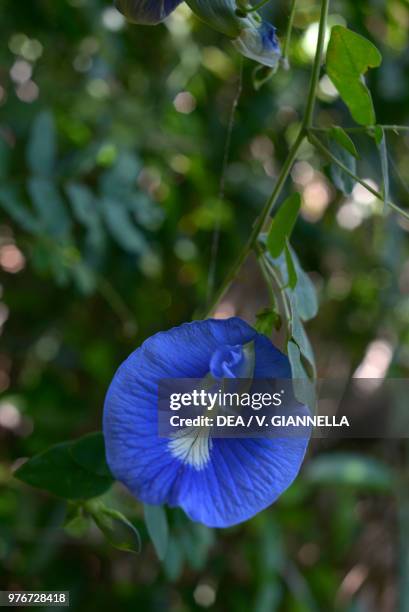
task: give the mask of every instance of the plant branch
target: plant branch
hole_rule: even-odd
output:
[[[296,10],[297,0],[292,0],[290,11],[289,19],[287,29],[286,36],[283,49],[282,57],[282,61],[286,68],[289,68],[289,62],[288,58],[293,26],[295,14]]]
[[[354,173],[334,155],[332,153],[314,134],[309,131],[308,134],[308,138],[312,145],[340,168],[353,179],[364,187],[377,198],[382,201],[384,200],[383,195],[362,179]],[[409,219],[409,211],[406,211],[394,203],[388,200],[386,204],[406,218]]]
[[[392,131],[397,133],[400,132],[409,132],[409,126],[397,125],[378,125],[378,127],[385,131]],[[345,132],[354,133],[367,133],[372,129],[367,127],[341,127]],[[312,132],[321,133],[325,133],[329,132],[332,128],[309,126],[309,130]]]
[[[317,44],[313,66],[308,97],[307,102],[307,106],[304,121],[304,125],[309,128],[312,124],[316,98],[316,93],[322,61],[327,23],[329,4],[330,0],[322,0]]]
[[[227,290],[238,273],[243,263],[256,243],[259,235],[272,211],[281,193],[301,145],[305,138],[306,134],[306,129],[311,125],[315,106],[317,86],[319,77],[322,59],[327,22],[329,5],[330,0],[322,0],[320,17],[319,30],[316,50],[311,77],[306,109],[303,121],[297,136],[289,151],[272,193],[261,212],[254,225],[251,233],[246,243],[229,273],[226,277],[211,303],[207,316],[211,316],[216,306]],[[291,11],[295,10],[293,6]]]

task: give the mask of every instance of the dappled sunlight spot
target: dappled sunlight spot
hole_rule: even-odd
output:
[[[190,114],[195,110],[196,106],[196,100],[194,96],[190,92],[184,91],[176,95],[173,102],[174,107],[179,113],[186,114]]]
[[[360,390],[366,392],[372,392],[381,386],[382,381],[385,377],[392,360],[393,354],[393,347],[388,341],[379,339],[370,343],[366,350],[364,358],[361,363],[355,371],[353,377],[359,379],[363,379],[357,385]]]
[[[324,75],[319,82],[319,86],[318,90],[321,95],[326,99],[330,101],[334,100],[340,96],[337,90],[331,80],[327,75]]]
[[[369,205],[373,203],[377,200],[376,196],[369,191],[362,185],[358,182],[354,187],[352,193],[352,197],[357,203],[365,205]],[[376,182],[369,178],[365,178],[364,181],[366,183],[376,191],[379,191],[379,187]]]
[[[125,18],[116,8],[112,7],[108,7],[103,10],[102,15],[102,22],[105,27],[109,30],[115,32],[120,31],[124,27],[125,23]]]
[[[10,70],[10,76],[13,81],[18,84],[22,84],[30,80],[32,75],[32,68],[31,64],[24,60],[17,60],[13,65]]]
[[[354,201],[350,201],[350,200],[341,206],[336,215],[336,219],[339,225],[344,229],[352,231],[358,227],[363,222],[364,216],[361,208]]]
[[[100,78],[90,79],[86,87],[88,94],[97,99],[103,99],[109,96],[110,92],[110,87],[106,80]]]
[[[178,154],[171,157],[170,161],[170,165],[173,170],[179,174],[183,175],[187,174],[191,167],[191,161],[186,155]]]
[[[361,564],[357,564],[347,573],[342,581],[337,594],[336,598],[339,602],[342,601],[348,600],[353,597],[356,593],[362,586],[369,574],[369,571],[367,567]]]
[[[220,78],[224,80],[228,79],[235,71],[235,67],[228,55],[218,48],[213,46],[209,47],[205,47],[202,51],[202,62],[203,66]]]
[[[308,162],[304,161],[300,161],[295,163],[291,173],[293,180],[297,183],[302,186],[308,185],[314,178],[315,173],[313,167]]]
[[[216,598],[216,592],[215,588],[211,585],[207,583],[199,583],[196,587],[194,591],[193,596],[195,601],[198,605],[206,608],[211,606],[215,604]]]
[[[0,427],[12,431],[17,429],[21,425],[22,421],[22,417],[20,412],[16,406],[12,402],[8,401],[3,401],[5,402],[0,403]]]
[[[250,145],[250,151],[253,158],[258,161],[263,162],[270,160],[274,153],[274,147],[271,139],[266,136],[262,135],[257,135],[252,141]]]
[[[0,265],[5,272],[12,273],[17,273],[24,269],[25,265],[25,258],[21,251],[16,246],[12,244],[8,244],[0,248]]]
[[[302,195],[302,206],[301,213],[304,218],[311,222],[316,222],[321,219],[331,200],[331,191],[325,180],[317,176],[315,179],[305,186]]]
[[[333,273],[329,279],[327,289],[329,299],[341,300],[345,299],[351,291],[352,285],[352,280],[351,276],[346,273],[342,271],[338,271]]]
[[[23,102],[30,103],[34,102],[39,96],[39,89],[36,83],[30,80],[19,86],[16,90],[16,94],[19,99]]]

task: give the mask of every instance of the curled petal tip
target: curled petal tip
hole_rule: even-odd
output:
[[[276,35],[276,28],[267,22],[262,22],[261,24],[253,23],[243,29],[238,37],[232,42],[241,54],[262,64],[275,69],[281,56],[281,52],[279,42]]]

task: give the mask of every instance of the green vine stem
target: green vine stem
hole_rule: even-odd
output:
[[[282,55],[282,65],[288,70],[290,66],[289,61],[289,52],[292,34],[294,19],[296,10],[297,0],[292,0],[290,11],[289,18],[286,35]]]
[[[236,277],[242,265],[257,242],[260,233],[263,229],[281,193],[296,158],[301,145],[307,134],[307,129],[311,126],[315,107],[317,88],[322,60],[327,22],[329,5],[330,0],[322,0],[321,7],[318,38],[311,76],[305,115],[297,136],[289,151],[278,178],[272,193],[261,212],[254,225],[251,233],[245,245],[233,266],[214,297],[207,316],[211,316],[220,300],[224,295],[231,284]]]

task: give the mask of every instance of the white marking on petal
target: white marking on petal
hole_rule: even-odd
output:
[[[210,436],[210,428],[206,427],[188,427],[176,433],[173,438],[169,443],[169,449],[172,455],[185,463],[194,467],[195,469],[200,470],[204,468],[210,459],[210,453],[212,446],[212,439]]]

